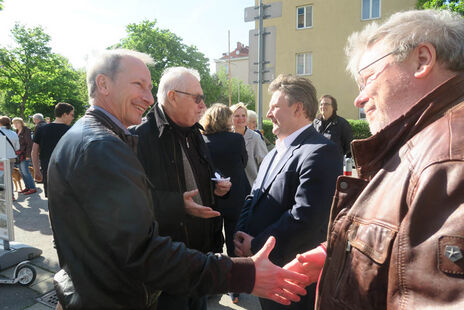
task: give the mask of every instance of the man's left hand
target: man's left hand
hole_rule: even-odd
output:
[[[234,251],[237,256],[246,257],[252,256],[253,254],[251,251],[251,243],[254,238],[250,235],[246,233],[241,231],[237,231],[234,236],[234,241],[235,251]]]
[[[214,194],[217,196],[222,196],[226,195],[229,191],[231,187],[232,183],[229,181],[218,181],[220,182],[216,182],[215,187]]]

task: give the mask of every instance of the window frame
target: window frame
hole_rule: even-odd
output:
[[[313,5],[304,5],[296,7],[296,29],[299,30],[305,29],[309,29],[313,27]],[[304,10],[304,27],[298,27],[298,17],[299,15],[297,10],[301,8],[305,9]],[[310,26],[306,26],[307,22],[306,19],[307,13],[306,15],[307,7],[311,7],[311,24]]]
[[[378,0],[379,2],[379,8],[378,17],[372,17],[373,9],[373,1],[376,1],[374,0],[369,0],[369,16],[366,18],[364,18],[363,13],[364,6],[364,2],[365,1],[361,0],[361,20],[365,21],[370,20],[380,19],[381,18],[382,6],[382,0]]]
[[[312,52],[303,52],[301,53],[296,53],[295,56],[295,70],[296,68],[295,74],[298,76],[311,76],[313,73],[313,65]],[[303,68],[303,73],[298,73],[298,57],[299,55],[303,55],[304,56],[303,63],[304,67]],[[310,55],[310,69],[312,69],[308,72],[306,72],[307,55]]]

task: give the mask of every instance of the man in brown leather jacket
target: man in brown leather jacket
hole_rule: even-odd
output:
[[[354,141],[351,146],[360,178],[339,177],[330,219],[327,242],[319,247],[301,255],[285,267],[295,270],[306,270],[313,280],[319,279],[316,305],[318,309],[464,309],[464,58],[464,18],[447,11],[410,11],[395,14],[381,26],[371,24],[364,30],[351,36],[346,49],[349,60],[348,68],[357,81],[360,91],[354,103],[358,108],[364,108],[373,136],[367,139]]]

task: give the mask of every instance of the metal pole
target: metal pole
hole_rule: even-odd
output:
[[[264,47],[263,40],[264,36],[263,31],[263,5],[262,0],[260,0],[259,5],[259,20],[258,37],[259,35],[258,42],[258,114],[258,121],[257,126],[260,131],[262,128],[262,114],[263,110],[262,101],[262,93],[263,75]]]
[[[237,90],[238,88],[237,94],[238,98],[237,102],[240,102],[240,82],[238,78],[237,81]]]
[[[231,86],[231,62],[230,45],[230,30],[228,30],[228,64],[229,82],[229,108],[231,105],[232,99]]]

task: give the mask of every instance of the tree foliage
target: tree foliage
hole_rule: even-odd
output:
[[[446,9],[457,12],[458,13],[463,16],[464,16],[464,1],[460,0],[418,0],[417,5],[416,3],[416,8],[421,9]]]
[[[48,116],[53,116],[54,106],[57,102],[64,101],[74,105],[77,116],[83,111],[83,107],[88,98],[82,87],[82,80],[85,80],[85,75],[74,70],[65,57],[52,53],[49,46],[50,36],[44,32],[42,27],[28,28],[17,23],[11,31],[15,44],[12,48],[0,47],[0,91],[4,94],[0,107],[3,113],[13,116],[21,116],[24,120],[26,115],[31,115],[38,112]]]
[[[0,0],[0,12],[3,8],[3,0]]]
[[[248,109],[255,110],[255,94],[251,86],[236,78],[231,78],[231,100],[233,105],[238,102],[242,102],[246,104]],[[219,102],[228,105],[229,101],[229,79],[227,74],[223,69],[212,77],[215,84],[214,87],[215,91],[214,96],[214,102]]]
[[[121,39],[119,43],[111,47],[114,48],[126,48],[149,54],[155,59],[156,64],[150,68],[154,87],[154,93],[156,93],[159,80],[164,69],[175,66],[182,66],[196,69],[200,73],[202,86],[206,91],[210,88],[209,86],[212,82],[209,73],[209,68],[208,59],[194,46],[189,46],[183,43],[182,39],[175,34],[166,29],[161,29],[156,26],[156,20],[152,21],[145,20],[138,24],[130,24],[126,27],[127,37]],[[208,95],[205,90],[207,97],[208,99]]]

